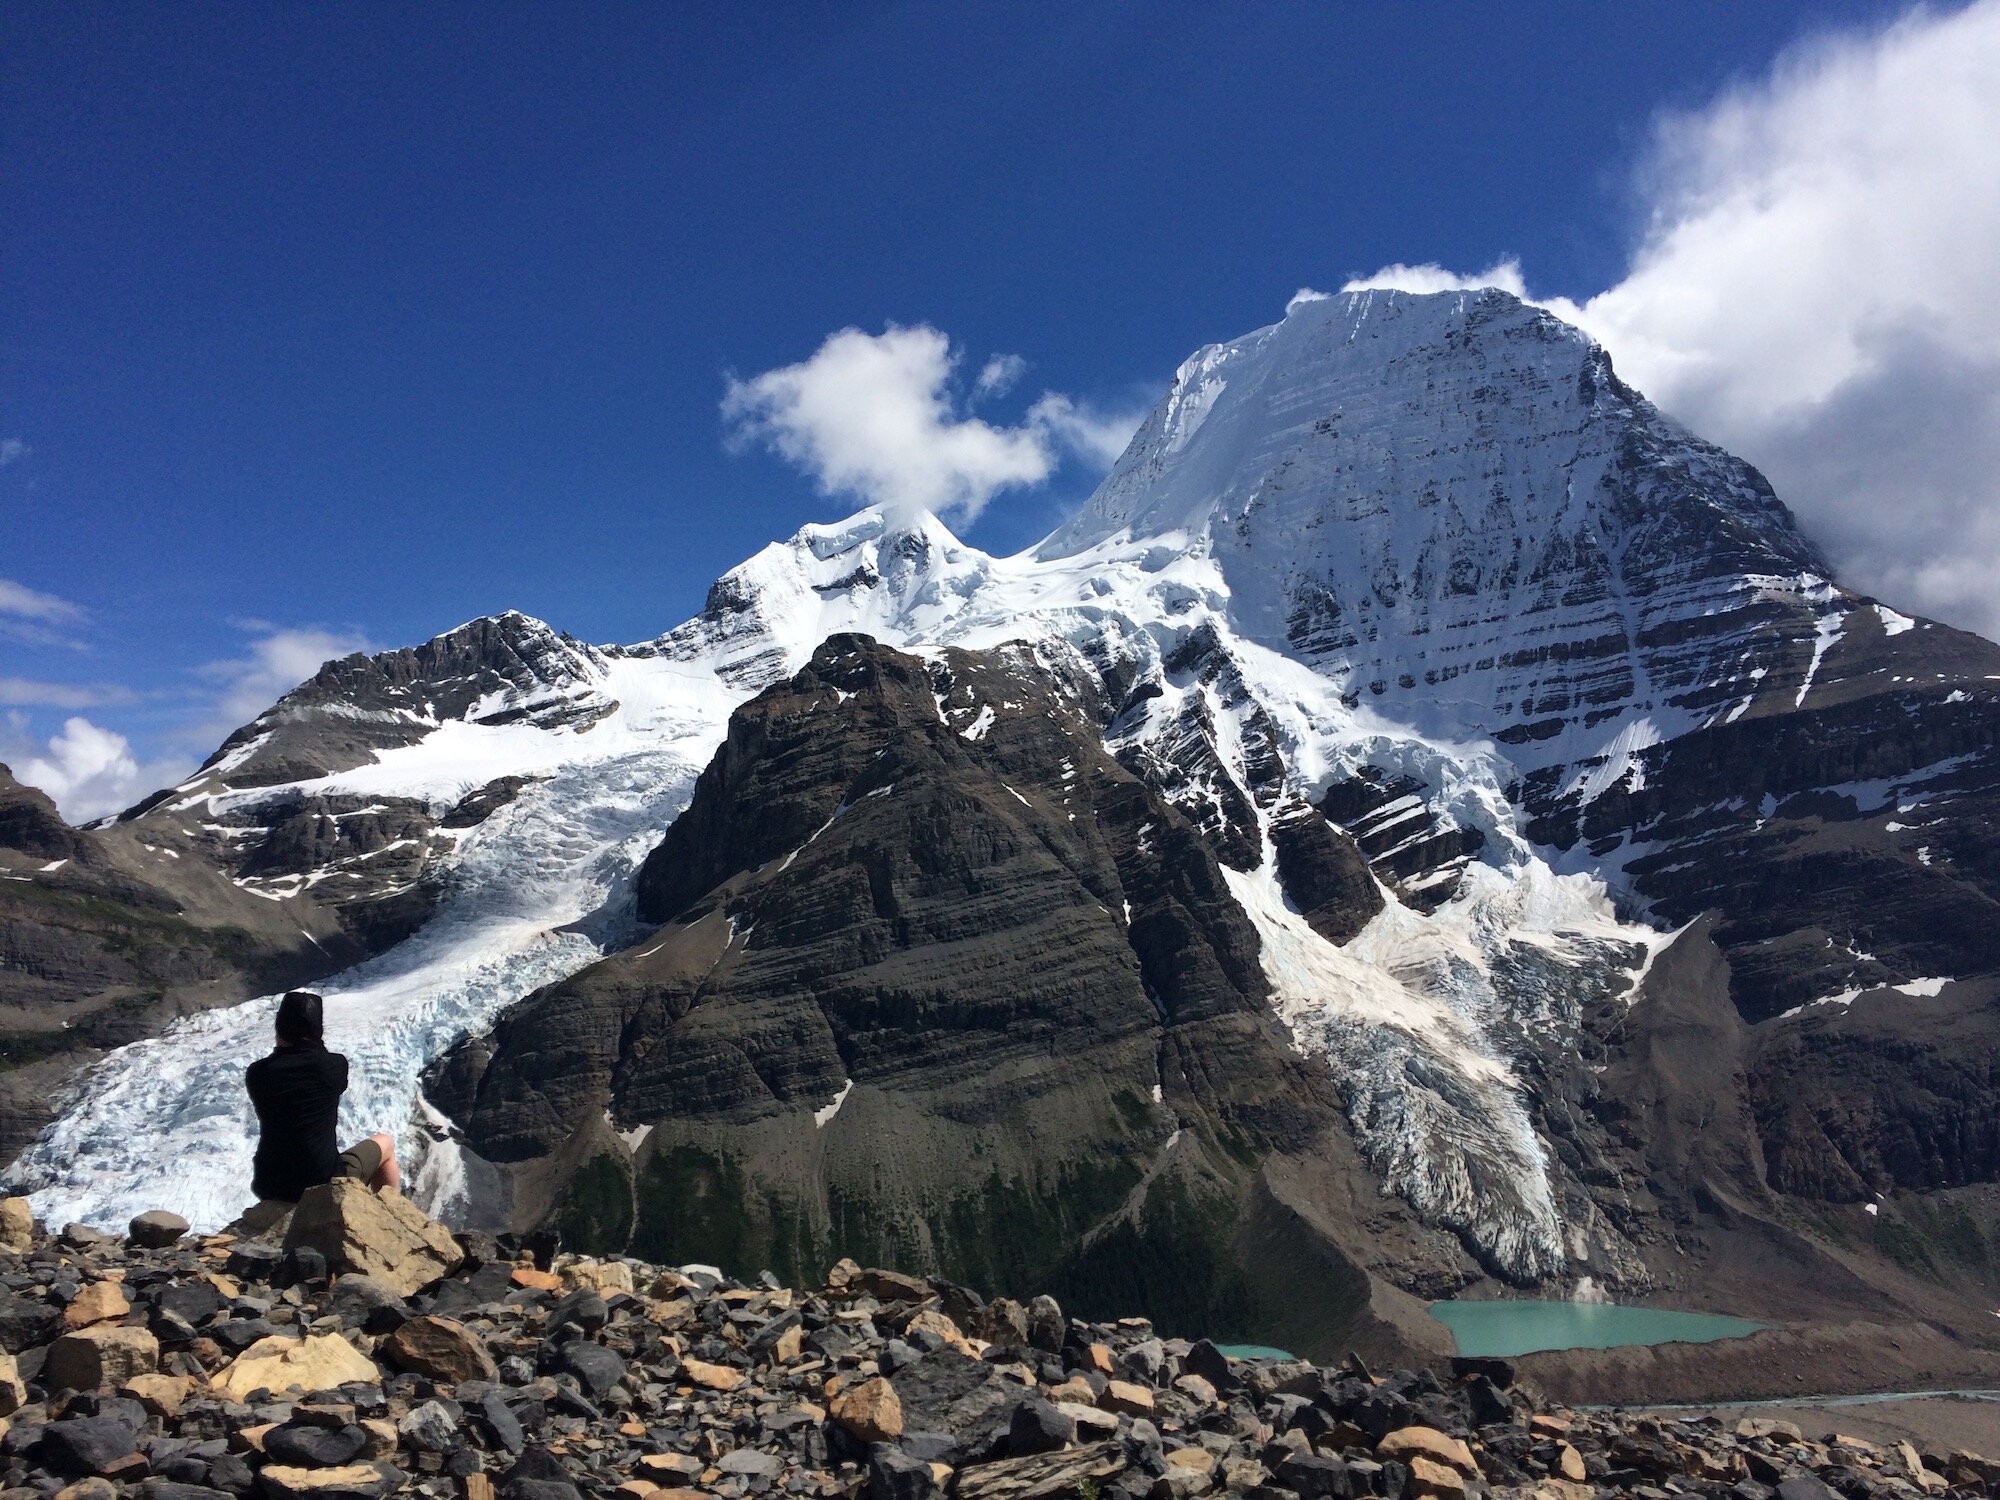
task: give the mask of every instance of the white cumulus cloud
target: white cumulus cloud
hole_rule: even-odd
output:
[[[986,398],[1003,396],[1016,385],[1026,372],[1027,364],[1021,356],[1012,354],[996,354],[988,359],[975,381],[973,396],[975,402]]]
[[[137,695],[122,685],[111,683],[57,683],[0,675],[0,704],[76,709],[108,705],[126,705],[137,701]]]
[[[1046,392],[1027,412],[1028,423],[1054,438],[1083,460],[1100,469],[1107,469],[1121,456],[1144,417],[1144,411],[1104,413],[1060,393]]]
[[[206,663],[196,671],[215,686],[216,697],[208,725],[210,736],[217,739],[255,718],[279,698],[317,672],[328,661],[375,649],[366,639],[354,633],[312,628],[261,628],[263,632],[251,641],[246,656]]]
[[[0,733],[0,749],[4,749],[16,780],[47,792],[67,821],[78,823],[124,810],[158,787],[180,782],[193,768],[193,760],[172,758],[148,763],[140,761],[126,737],[79,716],[67,718],[60,732],[38,747],[25,734],[25,722],[18,716],[10,716],[6,730]]]
[[[877,336],[852,327],[831,334],[808,360],[729,383],[721,410],[735,442],[760,442],[812,476],[823,493],[851,496],[905,516],[924,509],[970,522],[1001,490],[1036,487],[1051,478],[1066,450],[1102,467],[1115,457],[1142,417],[1102,414],[1057,393],[1045,393],[1017,426],[996,425],[962,412],[952,390],[956,361],[945,333],[926,325],[890,326]],[[1000,394],[1026,367],[1015,356],[998,356],[981,369],[973,398]]]
[[[80,607],[56,596],[34,590],[11,580],[0,578],[0,613],[24,619],[49,622],[73,622],[81,619],[84,613]]]
[[[1761,467],[1849,585],[1999,639],[2000,632],[2000,324],[2000,0],[1942,12],[1919,8],[1881,30],[1820,37],[1788,51],[1764,79],[1733,89],[1698,111],[1661,120],[1638,183],[1651,212],[1625,278],[1586,301],[1540,299],[1604,343],[1624,377],[1693,429]],[[1522,294],[1519,266],[1505,261],[1478,277],[1456,278],[1436,266],[1390,267],[1361,283],[1424,291],[1497,284]]]

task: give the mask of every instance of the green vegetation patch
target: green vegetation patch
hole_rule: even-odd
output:
[[[567,1191],[548,1220],[560,1232],[564,1247],[585,1254],[601,1256],[625,1251],[632,1237],[634,1222],[632,1181],[624,1164],[607,1153],[592,1158],[572,1179]]]
[[[1074,1251],[1056,1270],[1051,1288],[1068,1313],[1097,1321],[1138,1312],[1187,1337],[1244,1335],[1254,1331],[1257,1321],[1253,1294],[1230,1250],[1239,1212],[1234,1196],[1223,1192],[1197,1194],[1181,1176],[1166,1174],[1149,1185],[1142,1210]]]
[[[768,1239],[758,1233],[745,1201],[742,1174],[733,1160],[688,1144],[653,1153],[641,1171],[635,1189],[639,1217],[631,1248],[635,1255],[658,1264],[677,1265],[695,1262],[715,1265],[732,1274],[754,1273],[762,1264],[753,1264],[768,1248]]]

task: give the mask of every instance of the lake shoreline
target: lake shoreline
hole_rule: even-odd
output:
[[[1602,1302],[1496,1300],[1488,1301],[1440,1301],[1430,1305],[1428,1314],[1449,1329],[1460,1354],[1469,1357],[1514,1358],[1534,1353],[1686,1343],[1711,1343],[1745,1337],[1770,1326],[1756,1321],[1711,1313]]]
[[[1551,1396],[1573,1406],[1696,1407],[1937,1390],[2000,1390],[2000,1345],[1967,1343],[1926,1323],[1857,1323],[1774,1325],[1744,1337],[1712,1342],[1535,1352],[1512,1360],[1518,1370]]]
[[[1836,1430],[1886,1448],[1907,1440],[1921,1452],[1947,1452],[1961,1449],[1988,1452],[1999,1446],[1994,1437],[2000,1430],[2000,1390],[1986,1392],[1947,1392],[1876,1396],[1835,1396],[1782,1401],[1680,1405],[1638,1405],[1625,1409],[1679,1419],[1714,1416],[1731,1429],[1743,1418],[1792,1422],[1815,1439]]]

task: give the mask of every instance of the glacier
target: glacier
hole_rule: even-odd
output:
[[[1616,1233],[1560,1181],[1519,1085],[1523,1049],[1559,1047],[1589,998],[1626,994],[1667,939],[1616,885],[1617,858],[1564,860],[1527,837],[1523,782],[1562,769],[1549,794],[1590,801],[1643,776],[1643,747],[1726,713],[1748,694],[1810,692],[1834,592],[1823,567],[1755,472],[1682,431],[1623,386],[1587,337],[1502,293],[1362,293],[1293,303],[1282,323],[1194,355],[1084,509],[1037,546],[991,557],[930,516],[869,508],[770,545],[716,582],[702,614],[648,642],[571,650],[562,680],[525,693],[510,723],[502,699],[418,723],[420,737],[357,768],[275,786],[228,788],[225,760],[177,790],[175,806],[243,809],[299,791],[411,796],[441,809],[500,774],[530,778],[518,800],[456,838],[438,913],[402,945],[327,982],[329,1037],[353,1065],[342,1133],[395,1130],[419,1161],[434,1144],[417,1086],[424,1064],[526,995],[635,937],[629,881],[722,739],[731,709],[799,668],[828,634],[852,630],[917,653],[1022,643],[1053,671],[1090,674],[1121,705],[1107,744],[1152,759],[1190,815],[1236,824],[1244,856],[1225,861],[1231,889],[1258,930],[1279,1016],[1298,1045],[1333,1064],[1361,1150],[1384,1184],[1516,1280],[1544,1280],[1620,1257]],[[239,1073],[266,1046],[275,997],[192,1017],[111,1055],[74,1084],[60,1117],[6,1172],[45,1218],[114,1227],[144,1208],[169,1207],[212,1229],[244,1208],[254,1136]],[[1344,947],[1320,938],[1289,905],[1273,871],[1271,823],[1363,774],[1408,790],[1384,815],[1473,851],[1409,881],[1382,872],[1387,908]],[[463,1179],[444,1166],[414,1177],[434,1208],[455,1211]],[[554,698],[588,711],[537,713]]]

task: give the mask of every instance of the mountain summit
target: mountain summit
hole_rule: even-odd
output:
[[[331,1036],[355,1061],[346,1130],[403,1128],[426,1203],[467,1223],[557,1223],[597,1248],[805,1270],[847,1250],[1001,1289],[1052,1284],[1104,1311],[1172,1308],[1178,1327],[1263,1335],[1297,1348],[1415,1339],[1411,1298],[1534,1287],[1560,1295],[1665,1295],[1785,1318],[1817,1300],[1855,1317],[1966,1318],[2000,1251],[1976,1225],[2000,1178],[1996,771],[2000,647],[1841,589],[1760,475],[1655,411],[1585,336],[1501,291],[1300,299],[1280,324],[1195,354],[1083,511],[1034,549],[992,558],[936,521],[867,510],[773,544],[716,582],[700,615],[646,643],[589,648],[518,614],[474,622],[415,650],[334,663],[232,738],[197,776],[95,832],[64,875],[44,816],[5,866],[16,931],[43,931],[78,870],[108,869],[199,932],[269,908],[320,949]],[[17,1180],[50,1215],[112,1221],[162,1201],[213,1224],[234,1213],[250,1142],[217,1125],[268,1028],[268,1001],[206,1011],[101,1060],[50,1115],[44,1082],[16,1093]],[[293,941],[287,975],[316,971]]]

